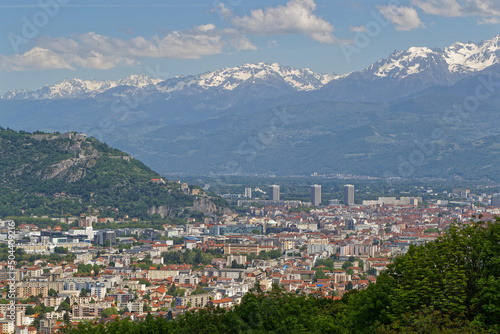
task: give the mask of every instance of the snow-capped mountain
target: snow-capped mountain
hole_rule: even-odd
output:
[[[473,117],[462,118],[462,113],[452,116],[453,124],[448,123],[441,113],[464,101],[464,96],[476,95],[479,80],[491,75],[487,80],[493,84],[500,82],[500,36],[481,43],[456,43],[444,49],[417,47],[395,52],[364,70],[341,75],[318,74],[308,69],[296,69],[276,64],[247,64],[200,74],[159,80],[140,75],[114,81],[103,81],[72,79],[34,91],[11,91],[1,98],[0,125],[30,131],[79,131],[95,137],[132,154],[162,173],[220,174],[259,173],[308,174],[315,171],[329,174],[335,171],[348,171],[363,175],[385,176],[389,173],[397,173],[400,166],[416,148],[415,139],[427,140],[436,128],[446,130],[446,140],[436,140],[434,153],[425,157],[412,176],[432,177],[479,175],[498,180],[498,157],[493,144],[499,141],[500,92],[496,91],[478,108]]]
[[[461,80],[475,75],[500,63],[500,35],[492,39],[476,44],[471,42],[465,43],[456,43],[449,47],[442,49],[423,47],[412,47],[404,51],[395,51],[388,57],[378,61],[363,71],[348,73],[343,79],[333,80],[320,89],[321,99],[352,101],[388,101],[404,97],[434,86],[450,86]]]
[[[185,93],[191,94],[216,89],[220,91],[231,91],[245,84],[261,82],[268,80],[288,87],[293,91],[304,91],[317,90],[325,84],[339,76],[331,74],[318,74],[309,69],[297,69],[277,64],[260,63],[258,64],[246,64],[237,67],[227,68],[192,76],[183,76],[162,80],[149,78],[145,75],[134,75],[118,81],[104,81],[72,79],[50,86],[45,86],[36,91],[20,90],[13,90],[6,93],[2,98],[7,99],[45,99],[98,97],[108,92],[112,95],[120,94],[113,88],[125,86],[134,89],[147,89],[161,93],[174,94]],[[124,90],[119,90],[122,94]]]
[[[499,63],[500,57],[500,36],[497,36],[492,39],[476,44],[471,42],[467,43],[462,43],[458,42],[449,47],[442,49],[433,49],[425,47],[413,47],[405,51],[396,51],[387,58],[379,61],[368,68],[367,72],[377,77],[389,77],[401,79],[413,75],[432,70],[435,75],[441,75],[448,74],[454,76],[469,75],[483,70],[495,64]]]
[[[289,98],[291,94],[302,92],[310,93],[299,97],[308,96],[309,100],[319,99],[353,101],[384,101],[403,97],[433,86],[448,86],[500,63],[500,35],[477,44],[471,42],[465,43],[458,42],[443,49],[423,47],[413,47],[403,51],[395,51],[389,57],[380,60],[364,70],[341,75],[316,73],[309,69],[297,69],[273,63],[246,64],[196,75],[175,77],[164,80],[150,78],[145,75],[133,75],[125,79],[114,81],[104,81],[72,79],[50,86],[45,86],[35,91],[21,90],[12,90],[3,95],[2,99],[19,99],[28,100],[78,98],[95,98],[101,100],[109,100],[145,92],[152,98],[147,101],[191,98],[201,101],[215,101],[211,104],[215,110],[260,99]]]
[[[230,68],[226,68],[210,72],[195,76],[188,77],[183,80],[167,80],[161,84],[163,92],[168,92],[177,91],[188,86],[194,86],[203,89],[217,88],[223,90],[233,90],[245,82],[250,82],[258,80],[274,79],[278,78],[298,91],[306,91],[318,89],[338,76],[328,74],[326,75],[316,73],[308,69],[297,69],[277,64],[260,63],[258,64],[245,64],[241,66]]]
[[[142,88],[155,85],[162,80],[159,80],[150,78],[143,74],[141,75],[133,75],[126,78],[115,81],[108,80],[104,81],[73,79],[66,79],[62,82],[51,86],[45,86],[35,91],[21,90],[12,90],[6,93],[3,97],[5,99],[47,99],[70,98],[81,98],[94,97],[99,94],[103,93],[115,87],[124,86],[130,86],[138,88]]]

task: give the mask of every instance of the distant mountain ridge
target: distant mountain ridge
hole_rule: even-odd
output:
[[[494,143],[500,135],[500,93],[497,88],[500,81],[500,36],[480,43],[456,43],[442,50],[420,47],[395,52],[364,70],[343,75],[318,74],[308,69],[296,69],[276,64],[249,64],[196,75],[159,80],[142,75],[116,81],[96,81],[70,80],[32,92],[10,92],[0,100],[0,125],[31,131],[77,131],[85,133],[133,155],[162,174],[174,173],[203,174],[268,173],[288,175],[300,173],[355,173],[359,175],[409,177],[481,178],[500,181],[498,145]],[[477,88],[483,81],[492,83],[483,91],[492,93],[480,101],[473,112],[447,113],[464,104],[464,97],[476,96]],[[435,149],[429,154],[423,152],[425,160],[404,169],[420,150],[416,143],[430,140]],[[433,131],[444,134],[433,139]]]
[[[3,95],[1,99],[36,99],[91,98],[104,99],[133,93],[138,90],[168,98],[181,98],[195,94],[214,92],[219,95],[236,90],[258,85],[270,86],[276,89],[276,96],[289,94],[295,92],[307,92],[320,90],[333,100],[341,100],[334,91],[344,92],[345,88],[354,84],[383,82],[385,87],[389,79],[396,83],[407,83],[407,90],[401,93],[407,96],[415,91],[435,85],[450,85],[500,62],[500,35],[476,44],[471,42],[465,43],[458,42],[443,49],[423,47],[412,47],[404,51],[396,51],[386,58],[378,61],[366,69],[341,75],[316,73],[309,69],[297,69],[275,63],[246,64],[196,75],[175,77],[164,80],[150,78],[144,74],[131,76],[127,78],[115,81],[108,80],[104,81],[72,79],[50,86],[45,86],[35,91],[23,90],[11,90]],[[417,80],[418,84],[410,83]]]
[[[143,74],[130,76],[124,79],[113,81],[108,80],[104,81],[73,79],[67,79],[60,83],[50,86],[45,86],[35,91],[23,90],[12,90],[3,95],[2,99],[49,99],[72,98],[95,98],[117,87],[124,86],[170,94],[182,92],[188,94],[196,93],[200,91],[214,89],[229,91],[233,90],[241,85],[259,81],[276,81],[283,85],[288,85],[292,90],[301,91],[317,90],[330,81],[339,77],[332,74],[325,75],[316,73],[309,69],[297,69],[277,64],[260,63],[258,64],[246,64],[237,67],[220,69],[212,72],[208,72],[198,75],[176,77],[167,80],[153,79]]]

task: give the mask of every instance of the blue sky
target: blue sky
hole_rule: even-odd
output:
[[[500,0],[391,0],[387,1],[311,0],[178,0],[170,1],[138,0],[88,0],[43,0],[37,1],[5,0],[0,2],[0,21],[2,26],[0,42],[0,95],[10,89],[34,89],[70,78],[113,80],[140,73],[159,78],[200,73],[224,67],[241,65],[245,63],[274,62],[299,68],[306,67],[318,72],[340,74],[363,69],[396,50],[403,50],[412,46],[445,47],[457,42],[480,42],[500,34]]]

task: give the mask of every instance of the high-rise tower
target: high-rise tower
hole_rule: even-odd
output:
[[[350,205],[354,204],[354,185],[348,184],[346,185],[344,185],[344,204],[346,205]]]
[[[310,196],[311,200],[311,204],[314,206],[319,206],[321,202],[321,185],[312,185],[311,188],[311,192]]]
[[[270,185],[269,188],[269,200],[278,201],[280,200],[280,186],[278,185]]]

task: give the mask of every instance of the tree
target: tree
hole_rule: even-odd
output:
[[[115,307],[111,307],[103,310],[101,315],[102,315],[103,318],[107,318],[113,315],[118,315],[118,312],[116,308]]]
[[[51,289],[48,291],[48,295],[52,297],[57,297],[58,295],[57,291],[53,290],[55,289]]]
[[[72,311],[72,309],[70,305],[70,304],[65,301],[61,303],[58,309],[58,311],[64,311],[68,312],[68,313]]]
[[[87,297],[89,292],[86,288],[82,288],[79,296],[82,297]]]
[[[63,317],[63,321],[67,324],[71,323],[70,322],[70,315],[68,311],[64,313]]]
[[[353,263],[350,261],[345,261],[343,265],[342,266],[343,269],[346,269],[353,266]]]
[[[316,269],[315,276],[316,281],[318,279],[326,279],[328,278],[324,272],[320,269]]]
[[[351,314],[352,321],[356,323],[355,332],[364,333],[367,327],[373,329],[374,323],[378,321],[383,326],[396,326],[397,321],[404,321],[406,328],[403,332],[411,332],[408,328],[412,327],[412,331],[418,331],[423,321],[434,321],[442,323],[445,328],[448,322],[466,324],[470,327],[476,325],[482,328],[497,330],[500,319],[500,224],[498,218],[496,222],[485,223],[481,222],[453,226],[435,241],[419,246],[411,246],[406,254],[395,259],[385,272],[378,276],[376,284],[369,286],[367,290],[346,298]],[[410,321],[409,315],[420,317],[414,321]]]
[[[54,247],[54,252],[58,254],[67,254],[69,253],[68,249],[64,247],[63,247],[58,246]]]
[[[236,260],[233,260],[231,264],[231,268],[235,269],[233,268],[239,268],[239,266]]]

